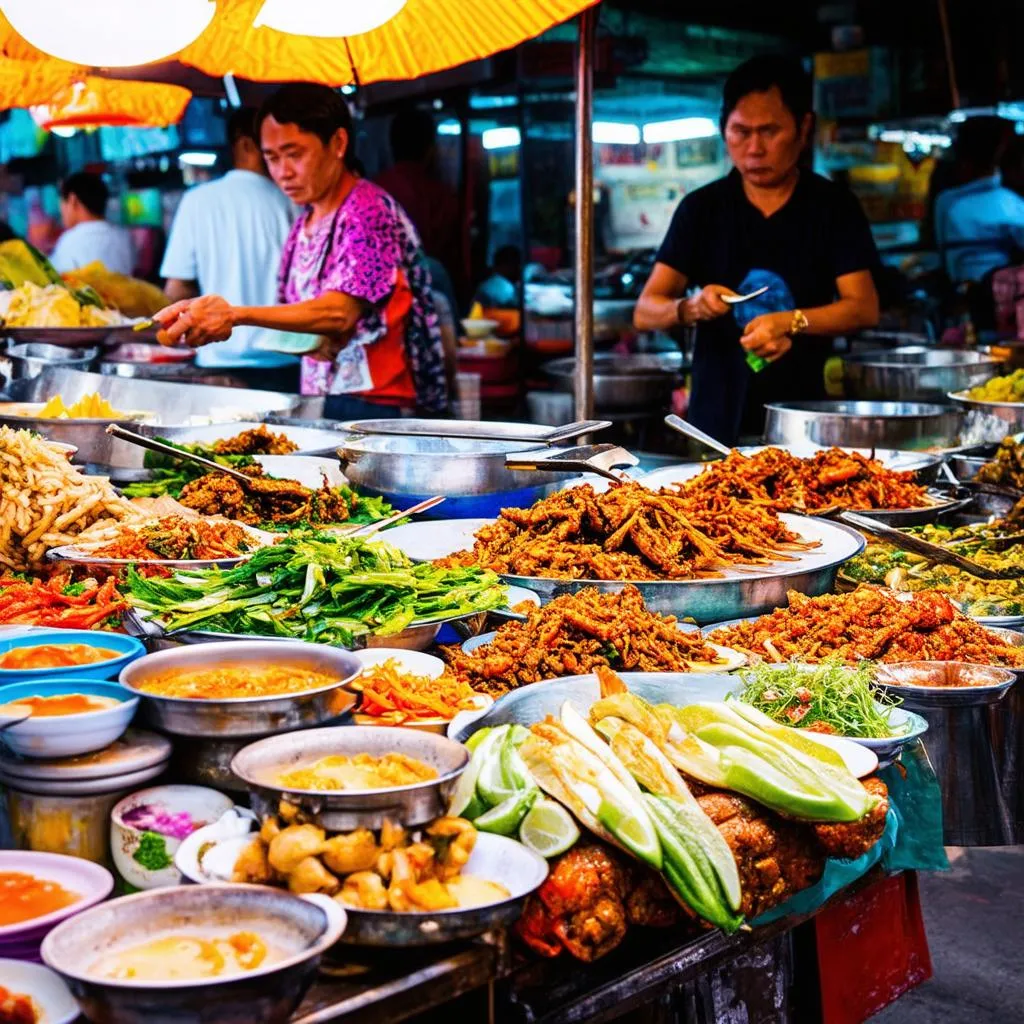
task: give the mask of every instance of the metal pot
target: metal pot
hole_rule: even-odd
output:
[[[142,697],[144,715],[153,725],[170,734],[225,739],[233,737],[258,736],[316,725],[341,715],[354,704],[353,696],[342,686],[361,671],[361,663],[348,651],[328,646],[289,640],[264,641],[236,641],[185,646],[150,654],[125,667],[119,678],[121,685]],[[333,682],[317,690],[269,697],[214,699],[173,698],[146,693],[142,688],[147,678],[178,670],[198,670],[215,668],[219,665],[264,666],[270,664],[332,674]]]
[[[540,497],[556,489],[573,475],[508,470],[504,463],[508,453],[528,451],[541,446],[541,442],[477,440],[470,438],[445,438],[427,435],[412,436],[359,435],[349,434],[341,442],[337,452],[347,479],[361,491],[383,496],[396,507],[403,508],[440,493],[447,496],[438,513],[448,518],[490,518],[497,515],[502,507],[531,505]],[[549,432],[547,427],[525,424],[488,423],[487,427],[492,430],[506,426],[520,436],[534,432],[539,436]]]
[[[947,398],[964,411],[964,422],[963,433],[969,442],[984,441],[1000,442],[1005,436],[1024,430],[1024,402],[1001,402],[977,400],[969,398],[965,391],[949,393]]]
[[[682,352],[625,355],[613,353],[600,353],[594,356],[593,384],[595,409],[599,412],[638,411],[653,415],[668,405],[671,393],[676,386],[684,366]],[[553,360],[542,367],[559,391],[573,393],[576,358],[569,357]]]
[[[844,390],[848,397],[856,399],[914,401],[942,401],[949,392],[967,389],[984,382],[999,373],[1003,365],[1000,360],[975,351],[929,348],[922,346],[910,346],[887,350],[881,350],[846,356],[843,361]]]
[[[766,405],[765,441],[770,444],[805,445],[809,442],[821,446],[904,449],[917,450],[952,446],[957,442],[961,414],[948,406],[926,403],[855,401],[844,400],[777,403]]]
[[[0,388],[5,387],[11,381],[34,377],[48,368],[59,367],[84,371],[91,369],[99,355],[99,348],[73,349],[41,343],[23,343],[9,346],[6,351],[0,354]]]
[[[44,962],[64,977],[88,1019],[106,1024],[135,1024],[163,1020],[187,1024],[216,1021],[220,1024],[251,1024],[254,1020],[271,1024],[287,1021],[315,976],[321,956],[340,938],[348,922],[343,907],[323,896],[301,897],[267,886],[210,884],[151,890],[103,903],[66,921],[47,935],[42,951]],[[91,972],[92,965],[108,951],[142,944],[163,933],[171,935],[197,931],[227,935],[241,931],[253,931],[284,954],[242,974],[190,980],[156,981],[102,978]]]

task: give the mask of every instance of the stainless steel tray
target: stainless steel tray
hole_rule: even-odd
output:
[[[863,550],[866,544],[865,538],[857,531],[842,524],[807,517],[785,515],[798,534],[812,536],[819,531],[826,536],[833,529],[848,540],[842,556],[811,568],[794,566],[782,562],[773,564],[770,570],[750,567],[741,573],[734,569],[725,577],[685,581],[634,581],[649,609],[657,613],[691,619],[702,624],[753,612],[762,613],[786,604],[786,592],[793,589],[813,597],[831,591],[840,566]],[[507,575],[502,576],[508,583],[537,592],[544,604],[561,594],[574,593],[586,587],[594,587],[604,593],[617,593],[631,581],[573,580]]]
[[[973,350],[940,349],[917,345],[846,355],[843,360],[844,391],[852,398],[874,400],[921,401],[943,401],[946,394],[951,391],[970,388],[997,375],[1003,365],[1001,360]]]

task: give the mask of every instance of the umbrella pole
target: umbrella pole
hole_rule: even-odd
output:
[[[576,69],[575,169],[575,229],[574,322],[576,342],[576,356],[574,376],[575,419],[580,420],[592,419],[594,412],[593,362],[593,149],[592,142],[593,58],[595,39],[596,10],[592,7],[581,13],[578,22],[579,33]]]

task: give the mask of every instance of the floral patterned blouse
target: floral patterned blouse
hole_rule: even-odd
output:
[[[303,361],[303,394],[339,394],[357,392],[389,404],[416,405],[428,412],[443,412],[447,405],[444,357],[438,320],[431,297],[431,282],[417,234],[404,211],[390,195],[367,180],[359,180],[333,216],[322,218],[308,234],[304,228],[308,214],[297,218],[282,252],[278,283],[279,301],[286,303],[304,302],[332,290],[362,300],[367,308],[353,330],[352,337],[333,364],[306,357]]]

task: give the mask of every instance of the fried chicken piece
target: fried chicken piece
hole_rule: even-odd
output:
[[[326,841],[321,851],[321,857],[327,868],[339,875],[347,875],[352,873],[371,869],[375,863],[380,852],[373,834],[370,830],[363,828],[347,834],[336,835]]]
[[[267,858],[267,847],[263,839],[257,835],[242,851],[235,862],[231,880],[236,883],[269,884],[273,881],[274,873]]]
[[[288,887],[290,891],[297,894],[321,892],[331,896],[338,891],[341,885],[340,880],[326,869],[318,857],[314,856],[308,856],[301,860],[288,875]]]
[[[553,862],[549,876],[530,901],[537,905],[528,908],[516,929],[527,944],[544,955],[551,956],[555,939],[579,960],[589,962],[599,958],[615,948],[625,935],[627,924],[625,901],[628,893],[626,874],[618,855],[601,845],[593,843],[577,845]]]
[[[630,925],[664,928],[676,925],[685,917],[682,909],[661,875],[646,866],[630,863],[627,870],[628,895],[626,901],[627,920]]]
[[[742,886],[741,912],[749,919],[757,916],[782,902],[793,894],[816,883],[823,873],[825,859],[810,828],[804,824],[789,821],[735,794],[708,789],[697,797],[700,806],[719,830],[736,859]],[[702,787],[691,784],[695,792]]]
[[[272,868],[282,875],[288,876],[301,861],[308,857],[314,857],[320,853],[325,843],[325,831],[313,824],[289,825],[272,839],[268,848],[268,860]]]
[[[213,446],[214,453],[221,455],[287,455],[298,451],[298,446],[282,433],[278,434],[272,433],[264,424],[258,427],[244,431],[233,437],[216,441]]]
[[[825,855],[842,859],[856,859],[873,847],[883,834],[889,806],[887,787],[883,781],[873,776],[863,781],[864,788],[883,799],[860,820],[850,823],[822,823],[813,825],[815,835]]]

